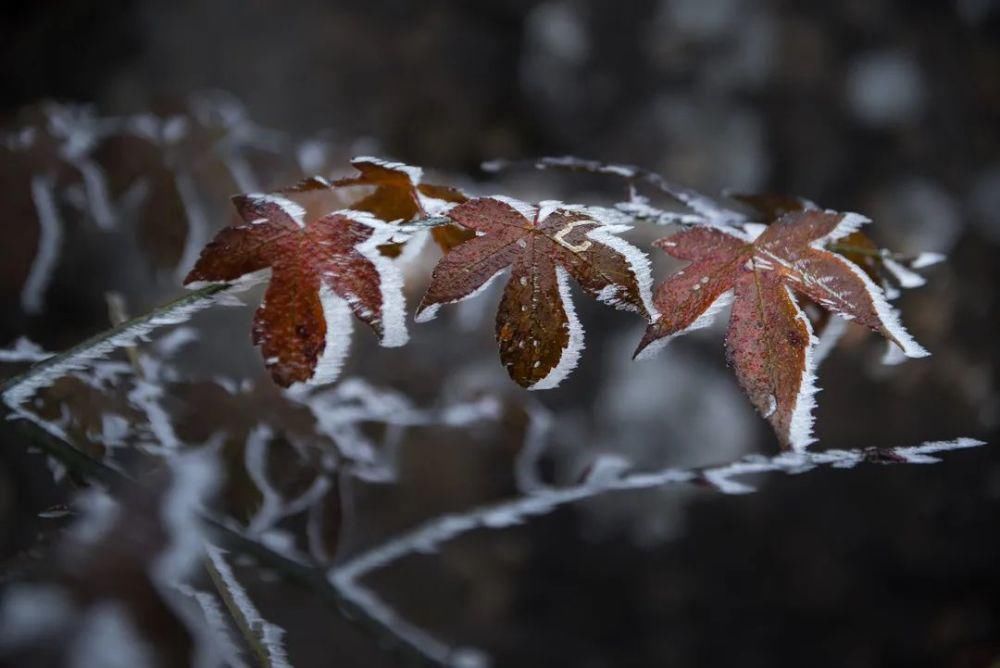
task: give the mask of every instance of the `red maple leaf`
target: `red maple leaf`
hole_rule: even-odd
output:
[[[672,256],[692,263],[665,280],[657,289],[654,302],[661,315],[648,328],[636,352],[650,351],[654,342],[657,348],[676,335],[709,325],[713,314],[732,299],[733,306],[726,338],[727,357],[739,381],[758,411],[770,421],[783,447],[802,449],[814,440],[811,435],[815,387],[811,354],[815,339],[808,319],[799,307],[794,293],[805,296],[824,308],[878,332],[897,345],[907,357],[920,357],[928,354],[905,330],[880,289],[858,265],[823,248],[826,243],[847,236],[869,221],[863,216],[811,209],[787,213],[769,226],[752,226],[762,230],[756,238],[739,230],[697,227],[660,239],[654,244]]]
[[[915,288],[923,285],[927,282],[915,269],[933,265],[943,260],[944,256],[938,253],[922,253],[914,258],[897,260],[889,250],[881,249],[864,231],[854,231],[827,246],[828,250],[834,251],[859,267],[877,284],[881,286],[886,299],[893,301],[900,293],[896,286],[903,288]],[[752,194],[728,193],[729,197],[746,205],[755,212],[756,220],[770,224],[787,213],[820,208],[816,204],[804,198],[774,193],[760,193]],[[800,303],[809,318],[820,341],[817,350],[817,364],[821,361],[836,343],[844,331],[843,322],[833,318],[831,313],[799,293]],[[887,340],[886,352],[882,359],[883,364],[900,364],[906,357],[894,343]],[[748,231],[754,228],[747,226]]]
[[[331,184],[336,187],[365,186],[375,187],[373,191],[352,204],[350,208],[368,212],[385,222],[410,221],[417,218],[445,214],[450,207],[467,200],[462,192],[451,187],[422,183],[422,168],[395,162],[389,162],[370,157],[355,157],[350,163],[361,173],[357,176],[338,179]],[[447,252],[453,247],[472,237],[474,233],[453,225],[433,227],[431,234],[443,251]],[[380,249],[387,256],[394,257],[402,253],[399,244],[387,244]]]
[[[471,200],[450,210],[446,215],[464,227],[481,234],[453,248],[435,267],[430,285],[417,312],[417,321],[431,320],[442,304],[457,302],[479,293],[508,266],[512,269],[497,313],[496,330],[501,359],[513,380],[530,389],[554,388],[575,367],[583,344],[583,332],[570,299],[568,275],[573,277],[587,293],[608,304],[640,313],[649,320],[653,311],[649,303],[649,267],[647,257],[615,234],[630,228],[596,218],[594,210],[565,206],[558,202],[543,202],[537,207],[509,198],[489,197]]]
[[[391,240],[393,228],[364,212],[341,209],[337,195],[324,181],[313,179],[279,193],[242,195],[232,198],[243,224],[223,228],[205,248],[184,284],[233,280],[270,268],[271,279],[262,305],[256,310],[252,334],[275,381],[284,387],[296,382],[322,383],[332,381],[338,373],[348,349],[351,329],[351,312],[380,335],[382,346],[402,346],[407,340],[401,275],[393,263],[380,255],[376,247]]]

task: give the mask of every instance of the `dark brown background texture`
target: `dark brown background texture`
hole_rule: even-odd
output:
[[[221,88],[242,101],[254,122],[302,137],[323,136],[344,149],[392,156],[474,187],[484,187],[483,159],[561,154],[638,164],[710,193],[730,188],[800,194],[830,208],[865,212],[880,243],[903,252],[942,251],[950,260],[928,271],[929,284],[902,297],[903,321],[934,356],[891,368],[879,367],[880,341],[854,333],[821,368],[816,448],[907,445],[968,435],[994,443],[946,455],[940,465],[863,468],[761,478],[759,493],[735,497],[694,490],[633,493],[571,507],[510,530],[472,533],[435,556],[410,559],[372,580],[383,596],[442,637],[489,648],[499,666],[940,666],[968,668],[1000,665],[1000,392],[1000,310],[1000,4],[989,0],[816,2],[725,0],[411,2],[70,0],[50,3],[7,0],[0,9],[0,118],[10,127],[42,98],[93,103],[103,115],[169,108],[192,93]],[[725,368],[718,329],[679,341],[645,366],[628,360],[639,331],[636,320],[577,299],[589,343],[580,367],[559,390],[530,397],[554,411],[557,435],[542,463],[543,474],[559,480],[586,451],[621,452],[639,467],[710,464],[749,452],[772,453],[776,444]],[[172,274],[152,270],[130,242],[104,242],[91,228],[71,231],[42,315],[28,316],[17,303],[18,285],[0,284],[0,346],[25,333],[49,349],[61,349],[106,326],[105,289],[123,290],[136,313],[181,291]],[[516,443],[500,428],[474,441],[407,443],[399,485],[358,487],[368,518],[347,552],[434,515],[514,493],[511,468]],[[496,360],[490,319],[495,297],[483,296],[485,318],[465,330],[443,323],[413,327],[410,347],[382,352],[359,330],[349,371],[406,392],[419,402],[458,392],[470,375],[484,375],[505,393],[517,395]],[[0,570],[8,581],[45,549],[49,527],[37,514],[67,496],[12,430],[0,430]],[[390,666],[400,659],[299,590],[266,583],[255,590],[259,605],[287,629],[295,666]],[[193,364],[222,357],[228,374],[262,377],[246,332],[250,309],[209,318]],[[495,187],[529,197],[615,194],[614,185],[595,179],[516,174]],[[0,201],[0,240],[19,231]],[[644,231],[631,238],[643,245],[654,237]]]

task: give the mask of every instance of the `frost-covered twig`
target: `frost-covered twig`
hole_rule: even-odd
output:
[[[453,222],[450,218],[442,216],[429,216],[429,217],[413,220],[406,223],[395,224],[395,226],[401,234],[419,232],[436,227],[452,223]]]
[[[26,313],[37,314],[43,310],[44,298],[56,265],[63,236],[64,225],[56,202],[54,180],[44,175],[33,175],[31,181],[31,194],[39,225],[39,234],[38,251],[32,262],[30,270],[22,288],[21,297],[22,307]]]
[[[204,286],[151,311],[102,332],[63,352],[43,360],[19,375],[9,379],[0,386],[0,396],[9,407],[15,407],[32,397],[37,390],[47,386],[69,372],[85,368],[89,362],[102,357],[120,348],[132,345],[159,327],[177,324],[185,321],[195,313],[217,303],[223,303],[226,296],[247,289],[259,282],[262,277],[256,275],[253,280],[227,284],[221,283]]]
[[[696,225],[706,223],[706,218],[701,215],[670,211],[666,211],[650,205],[647,199],[633,192],[628,201],[617,203],[614,209],[628,216],[633,220],[662,226],[679,224],[684,225]]]
[[[713,199],[692,189],[673,183],[657,173],[631,165],[610,164],[568,156],[559,157],[543,157],[532,160],[496,160],[483,163],[482,168],[488,172],[498,172],[510,169],[535,169],[542,170],[555,169],[575,172],[612,175],[627,180],[630,185],[645,183],[688,207],[698,215],[686,221],[723,225],[744,221],[744,216],[738,212],[727,208]]]
[[[224,551],[212,545],[206,545],[207,558],[206,566],[212,581],[234,621],[262,665],[268,668],[291,668],[282,640],[285,630],[263,618],[236,577],[226,560]]]
[[[200,610],[206,626],[206,631],[210,634],[217,646],[223,663],[230,668],[247,668],[247,664],[241,659],[241,651],[233,639],[230,625],[216,596],[210,592],[198,590],[184,583],[180,583],[174,586],[178,592],[194,601]]]
[[[649,473],[635,473],[615,478],[606,478],[560,489],[552,489],[455,514],[442,516],[370,550],[331,570],[327,576],[343,597],[385,626],[431,660],[447,666],[483,665],[486,661],[474,650],[450,646],[407,620],[360,582],[362,578],[409,555],[430,553],[461,535],[480,529],[497,529],[517,525],[532,517],[546,514],[562,506],[611,492],[649,489],[677,483],[700,483],[723,494],[744,494],[755,490],[735,477],[767,472],[802,473],[820,466],[851,468],[862,462],[930,464],[939,461],[933,454],[945,451],[975,447],[985,443],[971,438],[959,438],[951,441],[930,442],[915,447],[875,448],[818,452],[785,452],[773,457],[750,456],[722,465],[690,469],[671,468]]]

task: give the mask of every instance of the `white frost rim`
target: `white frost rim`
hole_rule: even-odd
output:
[[[814,351],[819,342],[814,333],[810,322],[808,318],[799,306],[790,287],[784,285],[783,287],[795,311],[795,318],[803,323],[809,335],[809,340],[805,348],[804,366],[799,388],[792,411],[789,423],[788,443],[795,452],[804,452],[808,446],[816,440],[812,434],[814,419],[813,412],[816,403],[815,394],[820,390],[816,385],[816,363],[814,355]]]
[[[379,219],[367,212],[346,209],[334,212],[353,221],[371,228],[373,232],[369,238],[357,246],[356,250],[373,264],[380,278],[379,285],[382,301],[381,321],[383,332],[381,343],[382,347],[400,347],[407,343],[409,336],[406,328],[404,284],[402,272],[396,262],[381,255],[378,247],[393,240],[398,237],[398,228]]]
[[[707,328],[713,324],[718,313],[732,304],[734,297],[734,289],[729,289],[720,294],[689,326],[675,333],[653,341],[635,356],[635,360],[644,360],[652,358],[672,340],[678,337],[696,330]]]
[[[492,199],[506,204],[514,209],[520,214],[530,221],[534,221],[538,211],[535,206],[518,199],[502,195],[492,195],[487,198]]]
[[[305,227],[306,210],[300,205],[288,198],[273,194],[253,193],[245,196],[251,201],[256,204],[271,204],[278,207],[288,216],[301,228]]]
[[[422,167],[414,166],[399,162],[390,161],[370,156],[356,156],[350,161],[353,167],[358,163],[370,163],[391,171],[397,171],[405,173],[414,185],[420,184],[423,174]]]
[[[551,389],[557,387],[577,365],[584,346],[584,332],[576,313],[571,297],[568,272],[562,267],[555,266],[559,296],[564,310],[567,316],[567,325],[569,332],[569,340],[557,364],[546,376],[526,389],[532,390]]]
[[[630,225],[615,225],[603,224],[599,221],[594,220],[599,225],[587,233],[587,237],[615,251],[625,259],[636,279],[642,303],[649,315],[649,321],[654,322],[660,315],[653,302],[652,293],[653,281],[649,257],[637,247],[617,235],[632,229]],[[608,294],[605,298],[599,297],[602,302],[615,307],[630,310],[635,310],[631,305],[616,298],[614,294]]]
[[[339,375],[349,351],[353,327],[351,310],[348,302],[335,293],[329,286],[321,282],[318,294],[322,307],[326,327],[324,348],[316,364],[313,374],[306,382],[310,385],[318,385],[333,382]]]
[[[862,226],[871,222],[869,218],[858,213],[848,212],[841,213],[830,210],[825,210],[824,213],[834,215],[841,215],[842,217],[836,226],[828,234],[813,242],[810,245],[815,248],[820,248],[824,245],[842,238],[859,230]]]
[[[414,315],[414,320],[418,323],[424,323],[433,320],[437,315],[441,307],[446,304],[453,304],[475,298],[484,292],[501,276],[508,272],[511,267],[508,266],[500,269],[496,272],[480,286],[466,295],[458,299],[441,302],[437,302],[427,305]]]

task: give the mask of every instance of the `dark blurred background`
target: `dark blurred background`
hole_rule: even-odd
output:
[[[907,445],[965,435],[996,442],[1000,413],[1000,310],[1000,3],[993,0],[812,2],[725,0],[411,2],[78,0],[39,2],[6,1],[0,11],[0,119],[8,130],[32,123],[43,100],[90,104],[102,116],[186,110],[193,96],[232,96],[253,122],[309,146],[321,143],[330,161],[297,160],[342,174],[351,153],[374,153],[425,166],[437,180],[537,199],[614,198],[621,186],[593,179],[528,174],[488,177],[478,170],[481,160],[559,154],[638,164],[698,189],[793,193],[834,209],[865,212],[878,243],[903,253],[942,252],[950,260],[926,271],[928,285],[905,293],[898,303],[910,332],[935,355],[896,367],[880,366],[881,342],[852,329],[821,369],[816,448]],[[938,466],[873,467],[762,479],[760,493],[732,498],[692,489],[614,495],[503,531],[476,533],[453,543],[440,556],[412,558],[373,582],[380,593],[442,638],[488,648],[500,666],[1000,666],[1000,456],[989,446],[950,454]],[[413,332],[411,347],[383,352],[359,331],[348,372],[406,393],[420,404],[488,389],[550,413],[552,425],[536,474],[548,482],[568,482],[599,455],[620,455],[637,468],[714,463],[752,452],[774,453],[773,436],[753,413],[724,364],[719,328],[681,340],[646,365],[628,360],[641,328],[633,319],[577,298],[589,345],[579,368],[560,389],[526,398],[506,381],[491,338],[495,292]],[[93,225],[70,226],[42,309],[24,308],[21,281],[38,242],[12,204],[2,217],[0,346],[22,335],[57,350],[107,326],[106,290],[122,291],[136,313],[179,292],[177,273],[155,261],[178,242],[162,231],[112,236]],[[422,434],[404,442],[397,485],[357,484],[352,530],[340,547],[342,557],[429,516],[516,493],[513,469],[523,432],[506,424],[477,435]],[[348,623],[293,589],[262,579],[255,593],[287,630],[294,665],[389,666],[398,660]],[[35,540],[51,531],[36,515],[68,494],[12,433],[4,431],[0,455],[0,544],[10,580],[45,548]],[[199,319],[205,339],[186,354],[190,369],[210,362],[222,373],[264,381],[246,333],[251,309]],[[202,193],[212,229],[224,225],[230,184]],[[269,163],[255,172],[260,187],[280,185],[299,174]],[[407,285],[412,306],[430,267],[430,258]],[[5,193],[18,187],[17,169],[6,169]],[[645,248],[656,232],[642,230],[630,238]],[[113,155],[102,163],[111,173],[123,159]],[[442,348],[444,336],[464,343]]]

